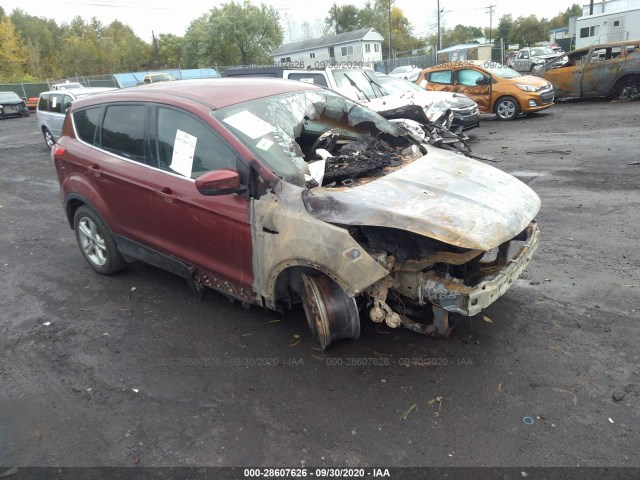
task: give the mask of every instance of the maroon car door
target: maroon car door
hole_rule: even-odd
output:
[[[221,169],[236,170],[241,163],[238,155],[211,126],[186,111],[170,107],[158,107],[153,122],[156,126],[152,141],[158,168],[154,177],[155,198],[152,213],[156,219],[156,238],[154,242],[160,250],[178,258],[198,269],[204,282],[237,297],[246,298],[252,296],[253,269],[253,253],[249,215],[250,200],[246,196],[235,194],[212,196],[203,195],[196,189],[195,178],[209,171]]]

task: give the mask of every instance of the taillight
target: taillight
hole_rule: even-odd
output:
[[[67,149],[58,145],[59,144],[54,144],[52,148],[52,154],[53,158],[56,158],[64,155],[67,151]]]

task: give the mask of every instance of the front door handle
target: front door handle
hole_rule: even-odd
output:
[[[172,191],[170,188],[166,187],[161,190],[156,190],[156,193],[168,203],[172,203],[177,197]]]

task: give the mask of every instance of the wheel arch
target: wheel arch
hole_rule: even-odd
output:
[[[626,81],[635,79],[636,84],[640,89],[640,72],[630,72],[628,73],[624,73],[618,77],[612,82],[611,87],[609,91],[609,96],[614,97],[620,94],[616,90]]]
[[[323,266],[309,261],[305,259],[296,258],[290,259],[277,265],[273,268],[269,278],[269,284],[267,290],[272,296],[264,300],[267,307],[273,308],[283,304],[289,308],[294,304],[300,301],[301,276],[303,273],[310,274],[323,274],[333,281],[351,297],[355,297],[360,292],[354,292],[349,286],[346,281],[334,272]]]
[[[95,204],[86,197],[77,193],[69,193],[64,200],[64,205],[65,213],[71,229],[74,229],[74,219],[75,213],[80,206],[85,206],[91,209],[101,216],[108,226],[109,223],[103,214],[100,208],[97,208]]]

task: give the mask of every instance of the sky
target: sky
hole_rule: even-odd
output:
[[[171,33],[182,36],[191,22],[214,7],[221,5],[231,0],[125,0],[57,0],[53,2],[40,0],[0,0],[0,4],[8,14],[17,7],[31,15],[54,19],[58,24],[67,23],[78,15],[87,20],[96,17],[105,25],[116,19],[130,26],[139,37],[148,42],[152,39],[152,31],[157,35],[161,33]],[[442,17],[445,27],[452,28],[458,24],[485,27],[489,26],[488,5],[495,5],[492,24],[496,27],[499,17],[510,12],[514,18],[532,14],[549,19],[576,3],[584,3],[570,0],[541,0],[525,2],[516,2],[505,0],[487,0],[485,6],[480,6],[478,0],[440,0],[440,7],[444,12]],[[264,3],[279,11],[282,17],[287,16],[300,25],[305,20],[312,23],[317,19],[324,20],[333,4],[334,0],[314,0],[310,2],[302,0],[250,0],[257,5]],[[414,27],[414,34],[419,37],[432,33],[437,7],[437,0],[394,0],[393,5],[401,8]],[[335,1],[337,5],[352,4],[362,9],[367,0],[347,1]]]

